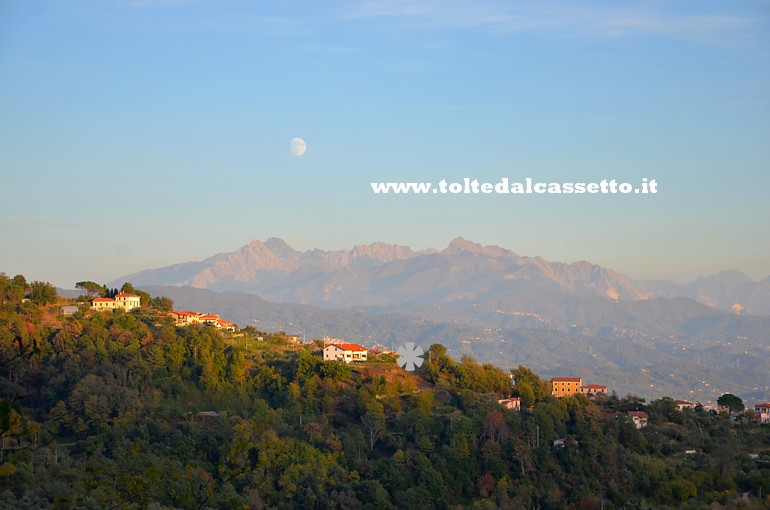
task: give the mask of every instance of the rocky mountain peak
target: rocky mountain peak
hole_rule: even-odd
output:
[[[462,237],[457,237],[451,241],[447,247],[441,253],[449,255],[455,255],[463,253],[474,253],[492,257],[499,257],[506,256],[513,257],[518,256],[513,251],[507,250],[498,246],[486,246],[466,240]]]

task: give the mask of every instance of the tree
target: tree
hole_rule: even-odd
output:
[[[30,300],[39,305],[53,304],[56,301],[57,293],[56,287],[47,282],[33,281],[30,285]]]
[[[741,398],[735,395],[728,393],[726,393],[719,397],[717,401],[718,405],[723,407],[729,409],[731,414],[736,413],[743,411],[745,407]]]
[[[140,303],[142,306],[146,306],[150,304],[152,300],[150,294],[140,290],[134,288],[130,282],[125,282],[121,288],[120,291],[128,294],[132,294],[140,297]]]
[[[4,273],[0,273],[0,304],[10,303],[15,304],[21,303],[27,291],[28,286],[25,279],[22,275],[18,275],[11,279]]]
[[[92,281],[82,281],[76,283],[75,286],[76,288],[86,292],[88,299],[92,299],[98,296],[103,296],[107,293],[107,289],[105,285],[101,285]]]
[[[157,310],[164,312],[168,312],[173,310],[174,304],[173,299],[163,296],[157,296],[150,301],[150,307]]]
[[[544,400],[550,393],[548,383],[542,380],[536,373],[521,364],[517,369],[510,370],[514,377],[515,387],[522,399],[522,405],[528,407],[537,402]]]
[[[325,362],[321,365],[320,372],[325,379],[338,380],[343,378],[350,374],[351,369],[349,365],[342,361],[336,360],[338,361],[329,361]]]
[[[307,350],[303,349],[299,353],[297,360],[297,378],[303,380],[304,380],[312,376],[319,371],[319,366],[323,363],[321,359],[313,355]]]
[[[367,401],[365,413],[361,418],[363,424],[367,427],[369,434],[369,443],[370,449],[374,449],[374,446],[386,428],[384,409],[381,403],[376,400],[372,400],[368,402]]]
[[[27,280],[26,279],[23,275],[19,274],[15,276],[14,276],[12,280],[12,283],[26,290],[28,286]]]

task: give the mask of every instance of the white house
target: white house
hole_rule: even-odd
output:
[[[636,428],[640,429],[647,426],[649,417],[646,412],[640,411],[629,411],[627,414],[631,419]]]
[[[758,403],[754,405],[755,415],[755,421],[762,424],[770,423],[770,403]]]
[[[96,298],[92,299],[91,309],[99,311],[108,310],[121,309],[128,311],[140,307],[140,297],[135,295],[129,294],[124,292],[120,292],[113,298]]]
[[[136,295],[129,294],[124,292],[120,292],[115,296],[115,300],[118,308],[121,308],[127,311],[131,310],[131,309],[140,307],[140,297]]]
[[[368,350],[361,346],[353,343],[340,343],[338,344],[329,345],[323,349],[324,361],[342,360],[347,363],[354,361],[367,361]]]

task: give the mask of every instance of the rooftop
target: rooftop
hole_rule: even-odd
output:
[[[332,346],[337,347],[343,350],[358,351],[366,351],[367,349],[357,344],[353,343],[339,343],[337,344],[333,344],[326,347],[330,347]]]

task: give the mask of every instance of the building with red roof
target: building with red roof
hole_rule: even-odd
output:
[[[203,315],[197,312],[187,311],[172,311],[168,314],[174,319],[177,326],[185,326],[193,324],[197,324],[201,323],[200,317]]]
[[[367,361],[368,350],[360,345],[352,343],[338,343],[326,346],[323,350],[324,361],[328,361],[341,360],[347,363],[354,361]]]
[[[581,394],[588,395],[596,396],[601,395],[607,395],[607,386],[595,384],[588,384],[581,386],[579,391]]]
[[[770,401],[765,403],[755,403],[754,410],[755,414],[754,419],[757,423],[764,424],[770,423]]]
[[[552,378],[550,382],[551,384],[551,394],[558,397],[573,395],[580,392],[580,388],[583,386],[581,377],[564,377],[558,376]]]
[[[125,311],[129,311],[133,309],[141,306],[141,300],[139,296],[134,295],[123,292],[119,292],[114,298],[95,298],[91,300],[91,309],[98,311],[121,309]]]

